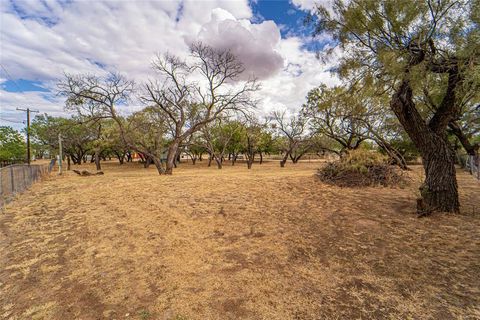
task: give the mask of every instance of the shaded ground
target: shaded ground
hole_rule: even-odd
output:
[[[480,319],[480,183],[460,172],[459,177],[463,213],[459,215],[438,215],[418,220],[414,214],[418,175],[410,187],[402,189],[375,188],[349,189],[324,185],[313,175],[319,163],[302,163],[281,169],[276,162],[256,166],[250,172],[242,165],[234,168],[227,166],[221,171],[201,163],[195,166],[184,164],[170,177],[158,176],[154,168],[144,169],[136,165],[104,164],[105,176],[79,177],[70,172],[35,185],[7,207],[0,219],[0,318],[11,319],[364,319]]]

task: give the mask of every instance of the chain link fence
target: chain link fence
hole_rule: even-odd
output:
[[[0,209],[2,207],[13,199],[15,195],[24,191],[32,184],[50,173],[54,165],[54,160],[50,164],[34,165],[28,165],[24,164],[12,165],[0,168]]]

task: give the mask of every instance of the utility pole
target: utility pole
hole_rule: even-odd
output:
[[[16,109],[20,111],[25,111],[27,114],[27,164],[30,165],[31,156],[30,143],[30,113],[37,113],[40,111],[36,110],[32,110],[29,108],[25,109],[19,108]]]
[[[58,134],[59,146],[59,157],[58,161],[59,167],[59,175],[62,175],[62,157],[63,159],[62,140],[61,133]]]

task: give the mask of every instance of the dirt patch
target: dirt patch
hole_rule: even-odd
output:
[[[198,161],[196,166],[181,164],[174,176],[158,176],[154,168],[144,169],[140,165],[107,163],[102,168],[105,175],[86,178],[70,173],[37,184],[9,205],[0,217],[0,318],[13,319],[314,319],[359,318],[391,319],[406,318],[438,319],[480,318],[480,185],[470,176],[459,172],[459,184],[463,212],[459,215],[437,215],[418,220],[414,214],[418,183],[421,179],[420,167],[412,172],[412,185],[399,189],[373,187],[356,189],[342,188],[324,184],[314,176],[320,164],[305,162],[280,168],[277,162],[254,166],[251,171],[242,165],[217,170]],[[93,165],[75,168],[93,170]]]

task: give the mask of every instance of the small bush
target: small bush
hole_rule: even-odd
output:
[[[396,167],[389,165],[387,157],[377,152],[365,150],[352,150],[349,154],[337,161],[328,163],[325,167],[319,169],[318,174],[319,178],[324,182],[343,187],[379,186],[391,186],[404,185],[405,179]]]

